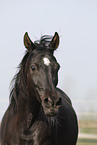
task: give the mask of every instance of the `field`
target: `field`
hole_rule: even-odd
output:
[[[79,128],[80,126],[79,131],[79,137],[77,145],[97,145],[97,122],[95,121],[79,121]]]

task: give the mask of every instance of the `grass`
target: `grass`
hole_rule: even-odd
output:
[[[81,143],[76,144],[78,145],[97,145],[97,143],[88,143],[85,142]]]
[[[97,135],[97,121],[91,121],[85,120],[83,121],[79,121],[79,129],[80,133],[82,133],[89,134],[90,136],[90,134]],[[97,145],[97,138],[94,139],[90,138],[79,138],[77,145]]]
[[[80,128],[80,132],[86,133],[89,134],[96,134],[97,136],[97,129],[95,128]]]
[[[87,120],[80,120],[78,121],[79,127],[80,128],[85,128],[89,129],[89,128],[93,129],[97,129],[97,121],[91,120],[93,121]]]

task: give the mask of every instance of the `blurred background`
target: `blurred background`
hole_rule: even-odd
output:
[[[58,49],[56,50],[55,55],[58,61],[61,66],[59,73],[59,80],[58,87],[60,88],[71,98],[73,106],[78,116],[79,126],[80,127],[79,132],[79,140],[78,144],[81,145],[81,144],[86,145],[88,144],[88,141],[92,145],[97,144],[97,0],[53,0],[46,0],[48,1],[43,0],[39,1],[39,0],[6,0],[0,0],[0,122],[3,115],[9,104],[9,100],[10,88],[9,90],[10,83],[17,70],[17,67],[25,53],[25,48],[23,42],[23,37],[25,32],[27,32],[32,40],[33,41],[40,39],[41,35],[54,35],[55,32],[58,32],[60,36],[60,44]]]

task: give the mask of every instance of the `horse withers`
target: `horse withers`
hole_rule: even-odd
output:
[[[8,108],[3,117],[1,125],[1,145],[76,145],[78,133],[78,129],[77,120],[76,114],[72,106],[71,100],[69,98],[61,89],[57,88],[58,80],[58,71],[60,66],[53,54],[57,48],[59,44],[59,36],[56,31],[53,37],[46,35],[42,36],[40,40],[33,43],[29,37],[27,31],[24,36],[24,44],[27,50],[19,66],[19,71],[15,76],[13,80],[12,87],[10,94],[10,103]]]

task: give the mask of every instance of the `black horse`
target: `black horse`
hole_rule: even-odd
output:
[[[13,86],[11,90],[10,97],[10,103],[8,108],[2,120],[1,127],[1,145],[76,145],[78,133],[77,117],[70,100],[68,96],[61,90],[57,88],[58,78],[58,71],[60,67],[56,59],[53,55],[54,50],[56,50],[59,44],[59,36],[56,31],[53,37],[45,35],[46,36],[42,36],[40,40],[33,43],[30,39],[27,33],[25,33],[24,38],[24,44],[27,49],[26,53],[21,62],[19,66],[19,70],[13,80]]]

